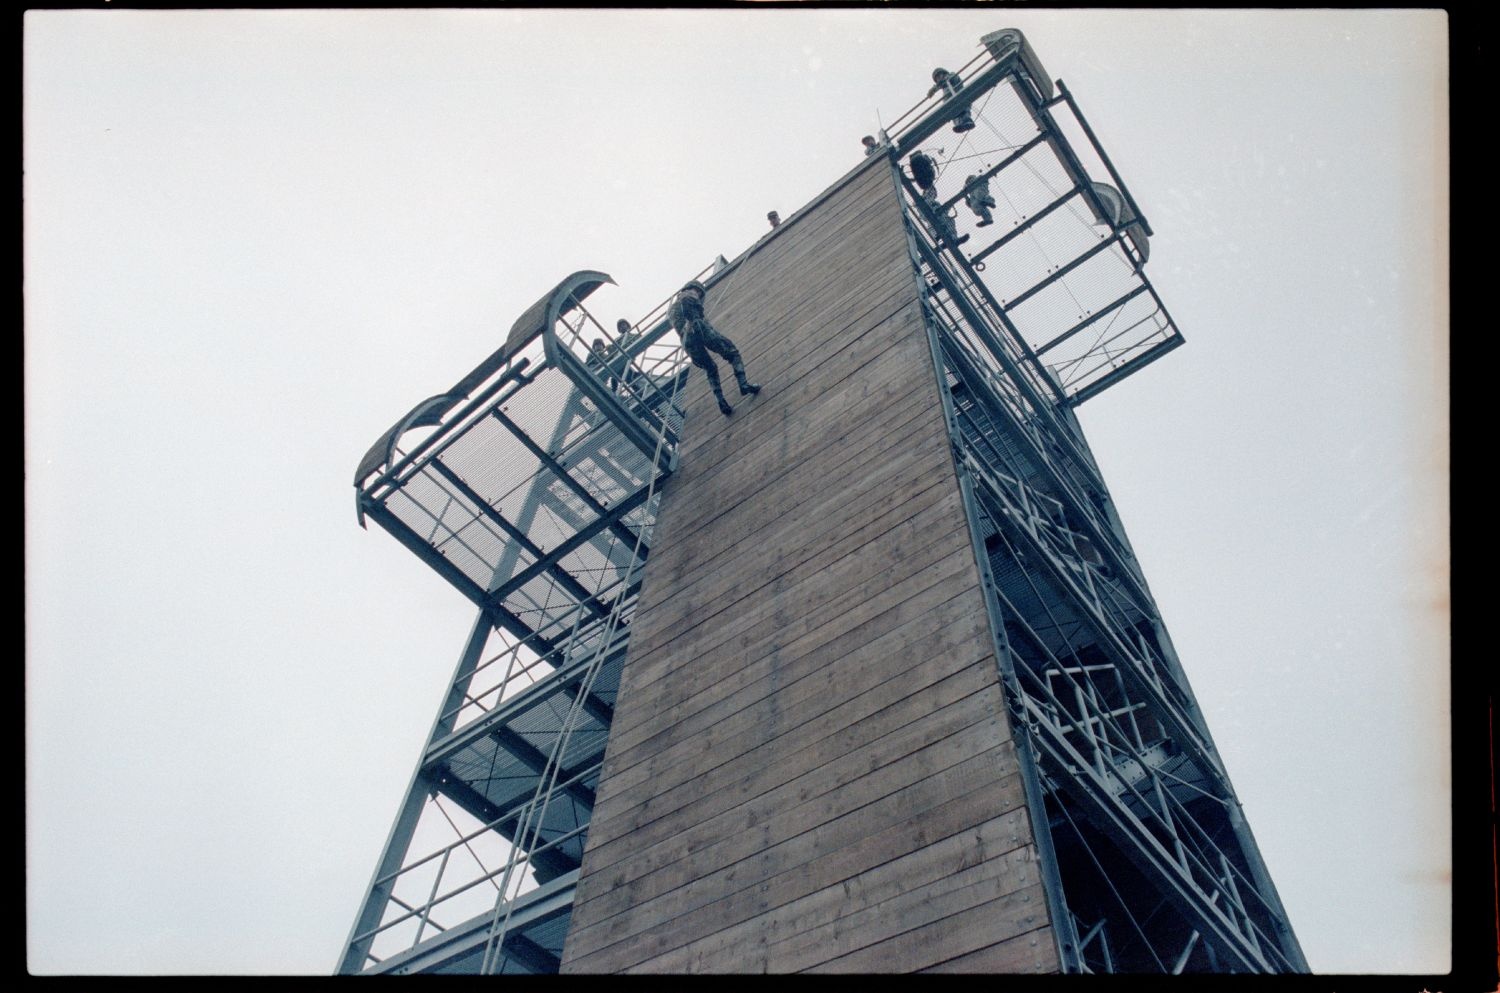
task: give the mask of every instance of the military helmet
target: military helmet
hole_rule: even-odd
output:
[[[702,283],[696,280],[692,280],[683,286],[682,292],[695,291],[702,295],[706,295],[706,289]]]

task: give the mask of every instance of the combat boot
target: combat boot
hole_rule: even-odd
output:
[[[737,382],[739,390],[742,396],[758,394],[761,390],[760,385],[749,382],[742,363],[736,361],[732,366]]]

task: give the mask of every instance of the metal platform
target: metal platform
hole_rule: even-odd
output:
[[[971,287],[998,324],[1023,345],[1017,359],[1029,364],[1059,402],[1074,406],[1114,385],[1181,344],[1184,340],[1142,269],[1149,256],[1150,226],[1064,83],[1050,81],[1019,31],[1005,30],[986,37],[982,53],[957,71],[965,83],[957,96],[935,95],[894,122],[887,136],[895,159],[907,163],[919,151],[937,163],[935,195],[930,201],[913,191],[913,207],[936,243],[951,225],[953,241],[966,240],[962,253],[952,253],[961,281]],[[995,201],[991,224],[983,226],[964,198],[971,175],[988,182]],[[967,112],[975,127],[961,132],[945,127]]]
[[[661,483],[672,473],[683,412],[678,395],[688,367],[662,304],[623,336],[608,330],[588,312],[583,301],[612,279],[602,272],[580,271],[561,281],[516,321],[502,346],[449,390],[421,402],[376,441],[355,472],[357,514],[392,534],[477,606],[479,612],[340,964],[340,972],[556,972],[587,831]]]

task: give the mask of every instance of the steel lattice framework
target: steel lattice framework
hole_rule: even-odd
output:
[[[1152,230],[1064,84],[1049,79],[1019,31],[986,35],[980,55],[957,71],[962,87],[932,94],[894,122],[877,144],[901,186],[910,254],[980,573],[1062,965],[1067,972],[1294,972],[1308,969],[1072,408],[1177,347],[1184,341],[1144,272]],[[478,613],[340,960],[338,972],[557,972],[662,483],[674,469],[687,365],[662,305],[619,338],[595,321],[583,301],[610,277],[586,270],[566,278],[517,321],[503,346],[447,392],[423,401],[376,442],[356,471],[357,512],[392,534],[478,606]],[[919,151],[938,165],[935,180],[920,190],[904,170]],[[991,225],[971,206],[976,182],[996,193]],[[695,278],[710,284],[731,265],[721,259]]]
[[[680,343],[664,319],[665,303],[622,336],[603,328],[582,303],[609,276],[586,270],[566,278],[517,321],[503,347],[447,392],[423,401],[376,442],[356,471],[357,511],[387,530],[477,605],[478,614],[341,960],[340,972],[557,972],[644,563],[648,556],[660,484],[672,471],[683,413],[678,394],[687,370]]]
[[[923,283],[931,347],[943,382],[943,400],[1022,764],[1064,970],[1072,972],[1306,972],[1303,957],[1071,407],[1119,381],[1183,341],[1144,273],[1150,229],[1064,84],[1049,82],[1017,31],[987,36],[985,52],[965,69],[967,102],[946,100],[888,143],[897,167],[919,151],[940,164],[935,190],[921,191],[902,173],[912,261]],[[985,228],[958,210],[976,173],[999,192],[990,244],[970,248]],[[957,140],[941,126],[966,113],[975,126]],[[961,181],[952,176],[965,160],[978,162]]]

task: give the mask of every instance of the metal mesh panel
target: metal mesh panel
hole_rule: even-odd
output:
[[[1010,146],[1019,147],[1042,132],[1019,88],[1015,77],[1007,77],[998,84],[976,105],[979,109],[974,118],[987,122],[997,136]]]
[[[1002,306],[1021,295],[1054,272],[1088,252],[1110,237],[1110,231],[1093,225],[1082,193],[1068,195],[1062,206],[1041,218],[985,258],[985,281]],[[1117,250],[1107,268],[1097,268],[1095,259],[1066,276],[1055,286],[1065,289],[1062,295],[1087,294],[1093,285],[1110,294],[1093,301],[1092,306],[1101,306],[1121,292],[1117,284],[1132,277],[1132,264]],[[1050,337],[1083,317],[1083,312],[1053,315],[1045,313],[1027,324],[1012,310],[1009,314],[1033,346],[1044,345]],[[1008,188],[1009,172],[1005,186],[993,184],[998,193]],[[1090,306],[1090,302],[1080,297],[1080,306]],[[1050,201],[1060,194],[1047,194]]]
[[[1070,272],[1042,286],[1046,275],[1078,260],[1104,240],[1054,214],[1027,231],[1027,236],[1036,235],[1039,257],[1034,260],[1034,269],[1024,275],[1040,288],[1021,302],[1008,307],[1007,312],[1015,325],[1035,348],[1043,348],[1055,337],[1136,287],[1133,265],[1117,241],[1080,262]]]
[[[499,602],[527,628],[552,639],[565,634],[574,608],[584,599],[616,588],[636,556],[636,536],[655,508],[637,507],[625,516],[630,527],[609,528],[612,507],[618,507],[650,485],[655,470],[651,461],[557,369],[545,368],[488,416],[481,416],[464,425],[429,458],[417,464],[384,500],[385,508],[480,588],[499,594]],[[548,569],[523,578],[537,560],[567,544],[572,548]]]
[[[562,956],[564,942],[571,922],[571,913],[568,912],[535,925],[525,930],[524,934],[533,942],[551,952],[558,957]]]
[[[1030,103],[1012,76],[973,102],[976,127],[960,137],[943,128],[927,138],[919,149],[937,162],[936,207],[913,207],[928,238],[964,239],[963,253],[1015,332],[1039,357],[1044,377],[1055,377],[1063,396],[1080,402],[1181,341],[1181,337],[1140,270],[1146,229],[1128,214],[1106,220],[1094,203],[1096,185],[1116,180],[1101,154],[1087,137],[1069,102],[1042,107]],[[963,198],[969,176],[988,177],[992,223],[981,225],[981,214]]]
[[[385,507],[428,543],[435,552],[445,558],[481,587],[487,584],[509,540],[494,524],[484,518],[477,505],[463,494],[455,491],[429,467],[424,466],[412,475],[385,500]]]
[[[1019,614],[1034,619],[1033,629],[1056,658],[1067,660],[1085,631],[1081,621],[1065,600],[1057,596],[1045,585],[1035,585],[1033,571],[1018,564],[1002,543],[993,543],[989,553],[989,564],[997,586],[1002,596],[1013,605]]]
[[[652,377],[634,368],[623,379],[630,392],[619,405],[591,377],[605,373],[535,347],[526,356],[530,365],[497,369],[491,387],[360,494],[361,506],[484,608],[504,608],[491,615],[505,636],[485,642],[485,656],[456,677],[453,701],[443,715],[453,729],[430,743],[423,774],[438,798],[455,806],[435,849],[424,856],[412,847],[406,865],[388,878],[396,888],[379,927],[356,938],[354,947],[372,936],[382,957],[422,941],[430,909],[446,915],[475,901],[491,903],[487,947],[421,966],[430,971],[555,972],[568,917],[521,922],[513,935],[506,924],[517,899],[580,866],[598,781],[651,525],[659,502],[653,487],[670,466],[675,436],[657,434],[653,450],[627,416],[673,431],[683,422],[676,396],[687,363],[675,343],[671,348],[651,345]],[[423,828],[444,812],[431,800],[423,815]],[[491,842],[503,845],[497,868]],[[503,938],[508,955],[494,954]]]
[[[508,520],[514,521],[528,500],[533,482],[541,469],[541,462],[497,419],[490,417],[480,421],[448,446],[442,457],[445,464],[462,479],[493,509]]]
[[[1110,372],[1127,367],[1132,362],[1172,339],[1176,334],[1168,316],[1152,293],[1148,292],[1096,313],[1093,322],[1076,334],[1047,352],[1046,359],[1067,387],[1076,392],[1103,379]]]
[[[550,640],[564,634],[578,602],[572,594],[561,589],[559,579],[544,574],[524,584],[505,598],[505,605],[524,625]]]
[[[573,692],[556,676],[526,696],[518,699],[509,714],[497,723],[492,732],[455,753],[446,763],[451,774],[483,797],[498,810],[507,809],[527,799],[535,789],[538,770],[510,743],[517,739],[525,744],[529,757],[550,757],[574,698]],[[609,725],[585,707],[576,715],[574,729],[560,760],[562,767],[576,773],[598,760],[606,744]],[[624,653],[621,647],[602,663],[589,696],[611,710],[617,694]],[[578,656],[583,656],[593,645],[588,642],[578,646]],[[548,829],[554,828],[549,810]]]
[[[561,913],[516,929],[516,936],[555,959],[560,959],[567,933],[571,923],[571,907]],[[467,947],[464,951],[425,971],[440,975],[472,975],[479,972],[485,949],[482,944]],[[495,971],[505,975],[533,975],[549,971],[523,954],[516,953],[515,946],[518,942],[513,939],[506,944],[508,953]]]
[[[502,748],[492,739],[481,739],[449,760],[448,767],[452,775],[479,793],[499,811],[508,810],[529,795],[529,785],[534,782],[535,772],[533,768]]]

